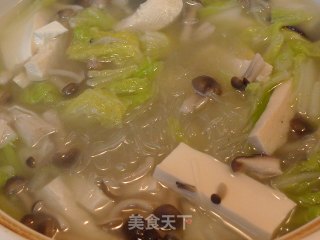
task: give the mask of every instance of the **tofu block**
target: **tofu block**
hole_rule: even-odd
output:
[[[291,105],[292,105],[292,87],[291,80],[282,84],[275,89],[265,110],[259,119],[249,135],[249,139],[248,140],[257,150],[267,154],[271,154],[282,145],[287,141],[287,136],[289,131],[290,125],[290,121],[294,116],[294,110]]]
[[[27,73],[27,76],[33,81],[42,81],[46,75],[46,71],[47,72],[50,60],[50,51],[43,51],[45,52],[40,52],[33,56],[24,66]]]
[[[31,82],[26,73],[24,71],[22,72],[21,72],[15,76],[12,80],[14,82],[20,87],[23,88],[25,88],[30,85]]]
[[[31,81],[40,81],[45,80],[44,78],[46,77],[49,69],[50,69],[51,65],[54,61],[54,54],[59,44],[59,40],[53,40],[45,45],[45,46],[39,49],[38,53],[33,56],[30,60],[26,62],[24,66],[28,77]]]
[[[66,28],[60,23],[56,21],[54,21],[34,31],[34,40],[37,45],[41,45],[50,40],[68,31],[68,29]]]
[[[167,186],[208,211],[212,211],[237,228],[254,239],[265,240],[272,238],[273,233],[290,212],[296,205],[282,193],[249,177],[242,173],[233,173],[229,166],[206,154],[193,149],[182,142],[175,150],[156,167],[153,176],[158,180]],[[221,195],[221,204],[216,204],[211,201],[211,196],[215,193]],[[180,184],[189,186],[186,188],[182,188]]]

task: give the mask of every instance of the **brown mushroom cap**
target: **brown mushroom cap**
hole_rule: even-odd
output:
[[[70,83],[66,85],[61,91],[63,95],[63,96],[68,97],[74,96],[79,90],[79,85],[75,83]]]
[[[177,217],[181,215],[181,212],[174,206],[170,204],[163,204],[154,210],[153,213],[156,217],[160,219],[158,222],[158,225],[165,230],[174,230],[180,228],[182,225],[182,219],[183,218]],[[165,226],[165,224],[169,217],[171,225],[174,229],[170,229],[170,226]],[[172,223],[171,221],[172,219]]]
[[[53,158],[53,162],[56,166],[64,168],[64,167],[67,168],[72,166],[75,162],[79,155],[79,151],[80,152],[78,148],[71,148],[67,150],[66,151],[55,154],[55,155]]]
[[[8,195],[15,195],[20,193],[26,189],[27,187],[27,180],[24,178],[19,176],[15,176],[10,178],[9,178],[6,182],[4,186],[4,192]]]
[[[202,96],[209,97],[213,94],[217,95],[221,95],[222,93],[222,89],[220,84],[213,78],[209,76],[204,75],[196,77],[192,81],[192,86],[195,92],[200,95]]]
[[[310,134],[314,132],[315,130],[315,129],[306,119],[301,116],[295,116],[290,122],[290,124],[291,132],[297,135],[298,136],[302,136]]]
[[[34,213],[32,214],[28,214],[23,217],[20,221],[25,225],[34,230],[48,237],[54,237],[55,234],[59,231],[60,227],[58,221],[53,217],[49,215],[42,213]]]

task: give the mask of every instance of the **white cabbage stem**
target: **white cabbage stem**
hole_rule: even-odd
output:
[[[117,30],[123,30],[128,29],[144,31],[156,31],[163,28],[167,26],[171,23],[178,17],[182,10],[183,6],[183,0],[149,0],[139,6],[135,13],[128,17],[124,19],[117,24],[115,28]]]

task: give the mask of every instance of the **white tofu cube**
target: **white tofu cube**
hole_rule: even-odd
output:
[[[271,239],[273,233],[290,212],[296,205],[282,193],[249,177],[242,173],[232,173],[229,167],[225,164],[208,155],[193,149],[185,144],[181,143],[172,153],[157,166],[153,175],[158,180],[208,211],[213,211],[235,227],[239,229],[250,236],[254,239],[264,240]],[[216,204],[211,201],[211,197],[215,192],[221,196],[221,204]],[[191,191],[182,188],[180,184],[188,184]]]
[[[45,52],[40,52],[33,56],[24,66],[28,76],[32,81],[40,81],[44,80],[45,75],[49,65],[51,51],[43,51]]]
[[[287,81],[275,89],[273,93],[265,110],[256,124],[249,135],[248,141],[258,150],[262,152],[267,154],[271,154],[282,145],[287,141],[287,136],[289,131],[290,125],[290,121],[294,116],[294,110],[291,105],[292,105],[292,92],[291,81]]]
[[[22,72],[21,72],[12,79],[12,81],[16,83],[19,87],[24,88],[25,88],[30,85],[31,82],[26,73],[24,71]]]
[[[48,43],[43,47],[39,49],[38,53],[33,56],[30,60],[26,62],[24,66],[28,77],[31,81],[40,81],[44,80],[47,75],[49,69],[50,69],[51,65],[54,61],[54,54],[59,44],[59,40],[53,40]]]
[[[34,31],[34,42],[38,45],[42,45],[49,40],[50,40],[68,31],[68,29],[66,28],[60,23],[56,21],[54,21]]]

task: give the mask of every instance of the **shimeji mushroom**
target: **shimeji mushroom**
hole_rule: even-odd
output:
[[[277,176],[282,174],[282,171],[280,165],[280,159],[273,157],[265,155],[253,155],[251,156],[240,156],[235,158],[231,163],[231,167],[234,172],[239,172],[239,171],[248,173],[249,174],[261,179],[264,179]]]
[[[4,192],[7,196],[15,198],[20,200],[26,209],[30,209],[30,208],[32,205],[32,199],[28,191],[28,180],[23,177],[17,176],[13,176],[7,180],[4,186]]]
[[[191,113],[198,109],[210,100],[210,99],[217,100],[217,96],[220,96],[222,93],[222,89],[220,84],[213,78],[209,76],[203,75],[192,79],[192,87],[195,93],[190,96],[191,97],[186,98],[181,107],[180,110],[183,114]]]

